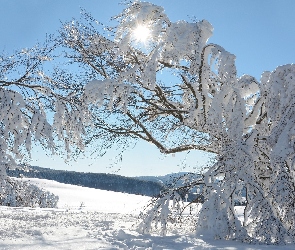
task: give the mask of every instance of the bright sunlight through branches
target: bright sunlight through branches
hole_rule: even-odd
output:
[[[151,36],[151,32],[149,28],[147,26],[143,25],[139,25],[134,29],[133,34],[134,38],[137,42],[146,43],[150,37]]]

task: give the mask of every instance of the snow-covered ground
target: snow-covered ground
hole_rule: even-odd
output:
[[[71,250],[94,249],[152,249],[156,250],[165,249],[212,249],[239,250],[266,249],[270,250],[281,249],[295,249],[295,245],[280,246],[250,245],[232,241],[212,240],[196,236],[193,232],[193,222],[187,223],[185,227],[176,226],[168,232],[168,236],[162,237],[155,235],[144,235],[140,234],[136,231],[139,211],[150,199],[149,197],[140,196],[108,191],[94,189],[59,183],[54,181],[34,179],[27,179],[32,183],[42,187],[52,192],[60,197],[57,209],[21,208],[0,207],[0,249],[28,249],[32,250],[39,249],[67,249]]]

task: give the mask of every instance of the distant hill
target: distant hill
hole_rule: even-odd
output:
[[[60,170],[56,170],[48,168],[43,168],[35,166],[26,167],[20,166],[13,170],[7,170],[8,176],[15,177],[21,177],[36,178],[52,180],[67,184],[79,185],[81,186],[99,189],[126,193],[143,195],[148,196],[157,196],[164,187],[164,185],[159,182],[155,181],[122,176],[118,175],[101,173],[87,173],[71,171]]]

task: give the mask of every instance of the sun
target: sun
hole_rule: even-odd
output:
[[[133,31],[133,36],[134,38],[137,42],[146,43],[151,36],[151,32],[149,28],[147,26],[143,25],[138,25]]]

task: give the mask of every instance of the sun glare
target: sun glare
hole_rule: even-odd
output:
[[[143,25],[138,25],[135,29],[134,28],[133,35],[136,41],[139,42],[146,43],[151,35],[151,32],[149,28]]]

